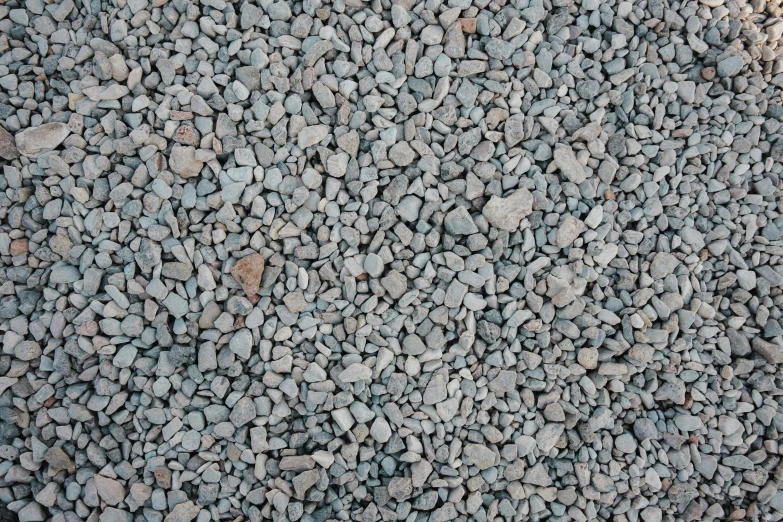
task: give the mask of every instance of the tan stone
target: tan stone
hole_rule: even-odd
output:
[[[459,20],[462,26],[462,32],[469,34],[475,34],[477,26],[477,18],[463,18]]]

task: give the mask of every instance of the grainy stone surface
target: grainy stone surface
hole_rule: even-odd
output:
[[[399,521],[783,521],[782,413],[783,327],[783,97],[782,21],[779,3],[756,0],[643,1],[364,0],[8,0],[0,6],[0,504],[20,522]]]

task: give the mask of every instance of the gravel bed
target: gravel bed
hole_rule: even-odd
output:
[[[781,1],[746,0],[7,0],[0,5],[0,502],[2,519],[23,522],[294,522],[610,521],[614,522],[783,521],[783,63]]]

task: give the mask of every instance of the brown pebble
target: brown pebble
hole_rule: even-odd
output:
[[[240,284],[246,295],[251,296],[257,294],[264,269],[265,263],[263,256],[257,253],[253,253],[245,257],[239,261],[231,268],[230,273],[235,280]]]
[[[701,73],[702,77],[706,80],[711,80],[715,77],[716,73],[716,69],[713,67],[707,67],[703,68]]]
[[[44,455],[44,460],[50,465],[50,474],[53,474],[61,470],[66,470],[70,473],[75,472],[75,467],[70,457],[61,447],[53,446],[46,451]]]
[[[26,254],[29,252],[29,243],[28,239],[24,238],[20,238],[12,241],[10,245],[10,252],[12,256],[16,256]]]
[[[179,143],[187,145],[198,146],[200,142],[200,138],[196,129],[190,126],[186,125],[180,125],[174,134],[173,139]]]
[[[80,325],[76,330],[77,334],[91,337],[97,335],[99,331],[98,323],[94,321],[87,321]]]
[[[616,198],[615,194],[614,193],[611,189],[607,189],[605,193],[605,198],[608,200],[615,200]]]
[[[159,466],[154,473],[158,486],[167,489],[171,487],[171,471],[167,467],[163,466]]]
[[[175,121],[190,120],[194,117],[192,112],[180,111],[171,110],[169,116],[170,120]]]
[[[726,520],[728,521],[726,522],[731,522],[745,519],[746,511],[745,509],[738,509],[731,513],[731,514]]]
[[[469,34],[475,34],[477,25],[477,18],[461,18],[460,21],[462,28],[462,32]]]

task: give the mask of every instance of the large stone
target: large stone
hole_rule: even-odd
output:
[[[306,127],[300,131],[297,137],[297,143],[299,148],[303,149],[317,144],[329,135],[330,128],[325,125],[315,125]]]
[[[519,228],[520,222],[532,212],[533,208],[533,195],[524,187],[518,189],[506,197],[492,196],[482,210],[482,213],[489,223],[496,228],[508,231],[513,231]]]
[[[320,474],[318,470],[308,470],[296,476],[292,482],[294,487],[296,499],[297,498],[304,501],[307,490],[318,482]]]
[[[67,138],[71,131],[65,123],[49,123],[36,127],[30,127],[16,134],[15,139],[17,151],[26,156],[36,156],[42,152],[55,149]]]
[[[462,28],[462,24],[460,21],[456,21],[449,26],[444,35],[443,44],[444,50],[444,54],[449,57],[455,59],[464,57],[466,52],[466,40]]]
[[[286,456],[281,459],[280,464],[280,469],[287,471],[303,472],[314,468],[316,462],[310,455],[305,455],[301,456]]]
[[[447,384],[443,374],[437,372],[429,382],[423,394],[423,401],[425,405],[434,405],[446,399],[447,397]]]
[[[354,424],[355,420],[350,410],[346,407],[332,410],[331,414],[334,421],[338,426],[338,427],[344,431],[348,431]]]
[[[7,389],[12,386],[18,382],[18,377],[10,377],[4,376],[0,378],[0,396]]]
[[[71,459],[60,446],[54,446],[47,450],[44,455],[44,459],[49,465],[52,471],[56,472],[62,470],[66,470],[69,474],[74,473],[76,469]]]
[[[495,392],[502,392],[506,393],[511,392],[515,389],[516,384],[517,372],[510,370],[501,370],[493,380],[489,382],[489,390]]]
[[[768,363],[776,365],[783,364],[783,346],[776,343],[771,343],[757,336],[752,339],[751,343],[754,351],[765,359],[766,359]]]
[[[42,522],[48,519],[47,512],[43,506],[37,502],[33,501],[25,505],[14,517],[12,512],[4,512],[11,515],[3,520],[12,520],[16,519],[20,522]]]
[[[390,439],[392,434],[392,430],[388,422],[384,419],[380,417],[376,417],[370,429],[370,434],[376,442],[385,443]]]
[[[396,166],[405,167],[411,164],[415,158],[415,151],[405,141],[401,141],[392,146],[388,153],[388,157]]]
[[[124,500],[125,496],[125,488],[118,481],[111,478],[100,475],[95,475],[94,478],[97,491],[102,500],[108,504],[108,505],[115,506]]]
[[[463,455],[464,459],[469,465],[473,465],[482,470],[488,469],[494,465],[496,457],[495,453],[485,446],[477,444],[467,444],[463,450]]]
[[[169,163],[170,169],[184,179],[191,178],[199,175],[203,167],[203,162],[195,158],[196,150],[193,146],[184,147],[179,145],[173,146],[170,154]]]
[[[718,75],[723,78],[735,76],[740,72],[744,64],[742,57],[738,56],[730,56],[718,62],[717,67]]]
[[[177,504],[165,518],[163,522],[189,522],[197,517],[200,511],[200,507],[191,501],[188,501],[183,503]]]
[[[542,487],[547,487],[551,485],[552,481],[547,472],[547,468],[540,462],[527,470],[523,479],[522,480],[523,483],[530,484]]]
[[[372,375],[372,370],[368,367],[360,363],[353,363],[340,373],[338,377],[342,382],[350,383],[370,379]]]
[[[411,478],[403,477],[393,477],[387,487],[387,491],[390,496],[400,502],[410,496],[413,491],[413,487]]]
[[[241,427],[255,419],[257,413],[255,404],[251,398],[247,397],[242,397],[233,408],[231,413],[228,419],[237,427]]]
[[[671,486],[668,491],[668,496],[670,501],[675,504],[680,504],[688,502],[699,496],[698,492],[692,484],[688,483],[678,483]]]
[[[581,233],[584,228],[584,223],[580,220],[569,214],[568,214],[563,217],[557,232],[556,239],[557,246],[561,248],[566,248],[571,246],[572,244]]]
[[[504,139],[506,144],[509,148],[513,147],[522,141],[525,136],[525,129],[524,116],[521,112],[513,115],[507,119],[504,125]]]
[[[565,428],[563,424],[557,423],[550,423],[546,425],[536,433],[536,441],[538,448],[542,453],[546,454],[554,448]]]
[[[524,477],[527,468],[525,460],[520,458],[508,465],[504,471],[504,478],[510,481],[519,480]]]
[[[658,252],[655,256],[650,266],[650,276],[654,279],[662,279],[675,271],[680,262],[673,254],[665,252]]]
[[[573,149],[569,146],[565,146],[554,149],[553,156],[555,164],[565,178],[572,183],[579,184],[583,182],[586,178],[584,167],[578,160],[575,155]]]
[[[133,517],[132,513],[124,510],[111,507],[107,505],[102,511],[99,518],[99,522],[133,522]]]

